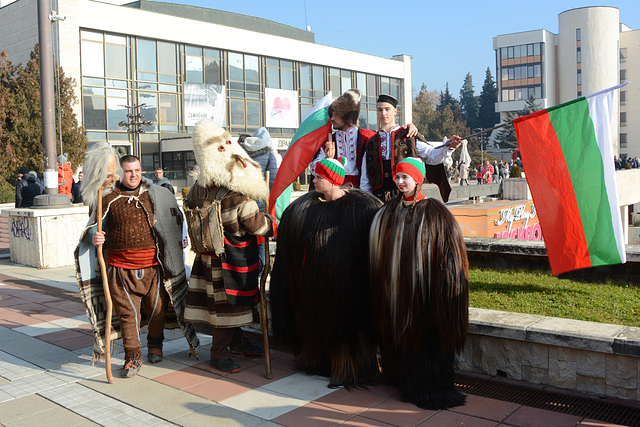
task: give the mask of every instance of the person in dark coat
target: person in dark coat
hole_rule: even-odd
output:
[[[21,167],[18,172],[18,176],[19,180],[16,186],[15,207],[18,208],[25,208],[33,206],[33,201],[36,196],[41,194],[41,190],[36,178],[33,175],[29,174],[29,169],[26,167]]]

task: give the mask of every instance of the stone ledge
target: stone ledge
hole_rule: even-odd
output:
[[[616,354],[640,357],[640,328],[591,322],[491,310],[474,308],[469,308],[470,322],[470,333],[475,334],[568,348],[610,354]]]

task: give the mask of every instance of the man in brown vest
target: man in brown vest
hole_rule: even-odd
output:
[[[383,201],[386,201],[398,193],[394,180],[394,173],[395,165],[401,160],[408,157],[421,157],[427,165],[441,165],[461,143],[461,138],[455,134],[447,142],[448,147],[434,149],[419,133],[416,137],[410,136],[408,127],[402,128],[395,123],[398,101],[392,96],[384,94],[377,98],[377,116],[380,126],[380,130],[366,142],[362,162],[362,171],[360,183],[360,188],[371,192]],[[441,188],[441,194],[445,203],[451,188]],[[445,171],[443,186],[448,186]],[[427,170],[428,179],[431,173]]]

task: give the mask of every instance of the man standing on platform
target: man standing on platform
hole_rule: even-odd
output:
[[[369,139],[365,144],[360,185],[361,189],[371,192],[382,201],[386,201],[398,193],[397,187],[394,181],[394,167],[401,160],[408,157],[421,157],[427,165],[441,165],[445,159],[450,158],[455,148],[461,145],[461,138],[455,134],[447,141],[448,147],[434,149],[420,134],[413,136],[409,125],[403,128],[396,124],[397,107],[398,101],[392,96],[384,94],[377,98],[377,114],[380,130]],[[447,201],[450,190],[445,168],[440,167],[441,171],[434,170],[443,176],[434,181],[428,167],[427,174],[429,181],[438,184],[443,200]]]

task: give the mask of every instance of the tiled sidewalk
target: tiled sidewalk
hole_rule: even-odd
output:
[[[73,268],[42,270],[14,265],[6,259],[0,259],[0,425],[8,426],[159,425],[209,426],[214,425],[259,426],[276,425],[299,426],[537,426],[613,426],[601,422],[477,396],[469,395],[465,406],[445,411],[426,411],[398,400],[394,389],[384,386],[370,387],[366,390],[329,389],[327,378],[306,376],[295,372],[292,356],[272,350],[272,379],[266,379],[263,360],[238,357],[244,370],[235,374],[225,374],[210,367],[208,363],[210,337],[201,335],[200,361],[188,357],[187,344],[181,336],[168,333],[164,348],[165,360],[157,365],[144,364],[138,376],[131,379],[121,379],[122,353],[111,356],[115,384],[107,384],[102,363],[92,367],[90,360],[93,340],[83,307],[77,294]]]

